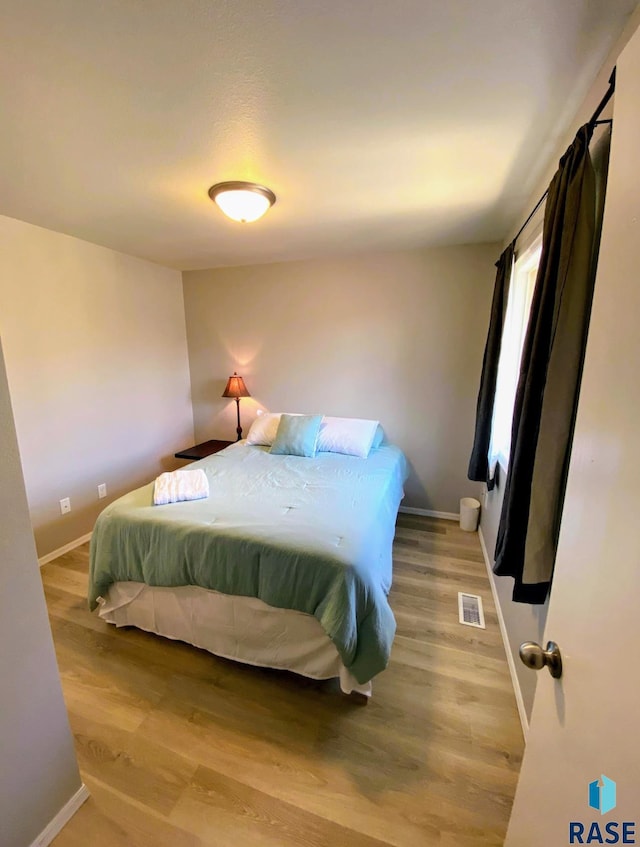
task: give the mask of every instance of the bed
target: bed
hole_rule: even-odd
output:
[[[108,622],[118,626],[131,625],[203,648],[217,655],[251,664],[289,670],[317,679],[339,677],[342,691],[370,695],[372,678],[387,666],[396,625],[387,597],[392,582],[392,544],[407,465],[400,449],[384,444],[364,458],[327,452],[311,458],[271,454],[268,448],[240,442],[188,467],[206,472],[210,493],[207,499],[153,506],[153,482],[111,503],[98,518],[91,540],[89,603]]]

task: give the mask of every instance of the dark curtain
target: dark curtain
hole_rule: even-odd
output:
[[[513,416],[511,453],[496,547],[494,572],[515,577],[513,601],[535,604],[544,602],[549,590],[555,560],[593,293],[602,216],[598,214],[598,186],[589,148],[593,128],[584,125],[563,157],[549,188],[545,212],[542,252],[523,351]]]
[[[489,450],[500,352],[514,253],[513,242],[504,250],[496,264],[497,270],[493,296],[490,323],[484,353],[480,386],[477,401],[476,420],[474,442],[468,469],[468,479],[486,482],[488,489],[494,489],[494,479],[489,477],[488,454]]]

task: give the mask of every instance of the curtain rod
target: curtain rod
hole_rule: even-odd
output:
[[[614,67],[609,79],[609,88],[596,108],[589,122],[589,126],[593,127],[598,123],[598,119],[604,110],[604,109],[612,97],[615,90],[616,72],[616,67]]]
[[[592,129],[599,125],[608,124],[612,124],[612,119],[606,119],[600,120],[599,118],[615,91],[616,67],[614,67],[609,79],[609,87],[607,91],[596,108],[593,114],[588,122],[588,126]],[[514,244],[518,239],[537,211],[546,198],[548,193],[548,188],[538,201],[518,231],[511,243]]]

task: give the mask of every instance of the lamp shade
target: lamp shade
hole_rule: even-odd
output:
[[[243,378],[235,373],[229,377],[224,391],[221,397],[230,398],[250,397],[251,396],[245,385]]]
[[[275,195],[269,188],[253,183],[237,181],[231,181],[216,184],[209,189],[209,196],[218,206],[225,215],[233,220],[244,223],[259,220],[276,201]]]

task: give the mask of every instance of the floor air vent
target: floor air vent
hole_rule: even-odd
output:
[[[485,623],[481,596],[458,592],[459,619],[459,623],[480,628],[485,628]]]

